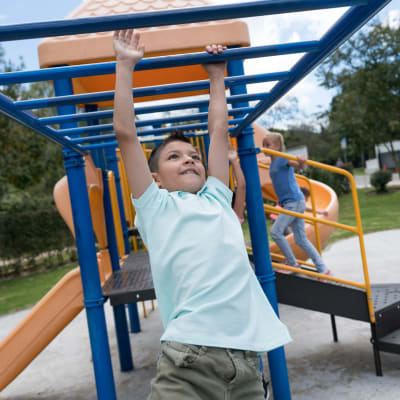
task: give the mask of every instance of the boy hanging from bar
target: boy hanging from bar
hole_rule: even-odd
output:
[[[220,45],[208,45],[206,51],[216,56],[216,62],[203,65],[210,78],[210,99],[208,121],[210,140],[207,178],[199,150],[181,133],[172,134],[154,149],[147,164],[136,130],[132,88],[132,71],[143,56],[145,47],[140,44],[140,34],[129,30],[114,32],[114,48],[117,62],[114,108],[114,128],[125,165],[136,213],[135,223],[148,250],[159,309],[165,330],[161,338],[161,353],[149,400],[226,399],[263,400],[264,394],[259,367],[258,354],[282,346],[290,341],[289,333],[274,313],[249,263],[240,223],[231,206],[232,193],[228,186],[229,173],[228,150],[228,117],[224,82],[225,62],[218,62],[217,56],[226,48]]]

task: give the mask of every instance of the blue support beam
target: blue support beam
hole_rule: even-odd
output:
[[[87,134],[91,135],[96,133],[113,131],[113,124],[103,124],[103,125],[65,129],[60,129],[58,132],[59,135],[68,136],[73,136]],[[150,130],[138,131],[138,136],[144,136],[148,135],[165,133],[175,129],[183,131],[186,130],[190,130],[207,128],[207,123],[194,123],[192,124],[180,125],[172,126],[164,128],[155,128]],[[87,141],[92,141],[101,140],[105,138],[102,136],[91,136],[83,138],[75,139],[71,139],[72,143],[81,143]],[[238,124],[243,121],[244,118],[235,118],[229,120],[230,125]],[[181,117],[177,117],[176,119],[181,122],[189,120],[198,120],[187,116],[183,116]],[[150,125],[149,123],[143,124],[139,124],[140,120],[137,125],[138,128]],[[161,126],[158,124],[152,124],[156,126]],[[172,118],[173,121],[175,118]]]
[[[124,306],[115,306],[113,309],[120,360],[121,370],[126,371],[133,369],[133,364],[126,318],[125,310]],[[115,239],[113,220],[107,219],[111,212],[111,202],[107,202],[108,185],[104,184],[104,206],[106,218],[108,246],[109,246],[110,256],[113,268],[115,268],[115,250],[116,246]],[[55,95],[67,95],[73,93],[72,82],[70,79],[54,80]],[[92,279],[95,286],[93,289],[102,296],[98,268],[97,266],[96,270],[91,272],[91,275],[81,274],[82,278],[82,285],[87,285],[86,279]],[[84,199],[88,197],[87,192],[86,178],[84,182],[80,181],[81,186],[75,185],[74,187],[70,187],[71,204],[73,195]],[[70,114],[76,112],[74,105],[62,105],[57,108],[59,114]],[[107,338],[107,334],[106,328],[102,325],[100,318],[100,311],[98,311],[96,319],[92,324],[100,323],[99,328],[106,331],[98,334]],[[90,219],[90,224],[88,229],[93,229],[91,219],[90,204],[88,210],[82,202],[80,207],[85,207],[85,219]],[[78,125],[74,122],[67,122],[62,125],[63,128],[68,128],[72,129]],[[86,269],[86,264],[80,263],[81,271]],[[101,310],[104,314],[103,303],[101,303]],[[65,167],[70,166],[71,162],[67,162]],[[108,346],[108,338],[106,343],[102,345]],[[65,156],[70,154],[64,151]],[[78,255],[81,250],[78,246]],[[119,262],[117,258],[117,264],[119,269]],[[78,210],[73,208],[76,214]],[[96,257],[96,267],[97,265],[97,255]],[[95,369],[100,367],[95,365]],[[85,307],[86,305],[86,296],[85,298]],[[93,360],[95,356],[93,353]]]
[[[88,195],[86,189],[86,182],[83,157],[77,153],[64,150],[65,169],[67,173],[74,225],[82,282],[83,292],[93,359],[93,364],[98,400],[116,400],[115,388],[104,311],[104,300],[101,289],[98,268],[94,236]]]
[[[115,325],[117,340],[121,371],[129,371],[134,369],[127,322],[126,314],[124,305],[119,305],[113,307]],[[116,240],[114,222],[111,204],[111,196],[109,186],[109,180],[107,171],[103,171],[103,177],[104,199],[103,197],[106,224],[106,228],[108,247],[113,271],[120,269],[118,249]]]
[[[95,149],[95,150],[91,152],[92,158],[94,163],[96,167],[101,169],[105,169],[105,162],[104,151],[101,149]],[[86,113],[96,113],[98,110],[98,106],[95,104],[87,104],[84,106],[85,112]],[[98,126],[101,122],[97,119],[92,118],[94,119],[91,119],[87,120],[87,125],[90,126]],[[63,118],[62,120],[64,123],[69,122],[78,122],[68,118]],[[64,116],[61,116],[57,118],[61,118]],[[39,122],[42,124],[42,121]],[[77,114],[73,114],[71,115],[75,115]]]
[[[45,81],[66,78],[73,78],[98,75],[114,74],[116,62],[104,62],[106,63],[87,64],[72,66],[63,66],[46,69],[26,71],[20,71],[4,73],[0,73],[0,84],[7,84],[24,83],[38,81]],[[229,49],[217,56],[222,60],[227,61],[237,59],[246,59],[275,56],[308,52],[314,52],[319,50],[319,41],[303,41],[305,42],[286,43],[282,44]],[[150,57],[142,59],[135,67],[136,71],[195,65],[215,62],[215,56],[203,51],[199,53],[194,53],[156,57]],[[276,73],[278,79],[280,74],[285,74],[285,71]],[[276,80],[272,75],[272,80]]]
[[[66,66],[37,70],[9,72],[0,74],[0,84],[12,84],[68,78],[73,78],[98,75],[114,74],[116,62],[104,62],[106,63],[87,64],[72,66]],[[274,56],[319,51],[319,41],[307,41],[301,42],[272,45],[230,49],[218,56],[222,60],[247,59]],[[136,65],[135,70],[137,71],[194,65],[215,62],[215,56],[202,51],[201,53],[194,53],[168,56],[144,58]],[[261,79],[273,81],[274,80],[288,79],[288,71],[283,71],[274,73],[261,74],[256,76],[266,76]],[[233,83],[248,79],[255,79],[251,75],[231,78]],[[254,80],[250,83],[256,83],[260,81]]]
[[[146,12],[90,18],[84,18],[13,25],[0,27],[0,42],[6,41],[58,36],[111,31],[118,29],[142,28],[149,27],[184,24],[198,22],[250,17],[262,15],[270,15],[350,6],[355,5],[369,5],[367,0],[260,0],[240,4],[220,5],[166,10],[154,12]]]
[[[246,200],[249,225],[254,258],[255,272],[268,299],[275,312],[279,317],[277,296],[275,284],[275,275],[272,269],[266,225],[262,194],[257,162],[256,155],[259,150],[255,148],[252,129],[249,125],[237,138],[238,148],[241,164],[246,181]],[[290,400],[291,398],[288,376],[285,357],[283,346],[268,353],[271,380],[275,399],[284,400]],[[228,75],[243,75],[243,61],[232,61],[228,63]],[[236,86],[230,89],[232,94],[246,94],[246,86]],[[245,102],[239,105],[246,108]]]
[[[122,195],[120,176],[118,166],[118,158],[116,152],[115,146],[105,148],[108,169],[113,171],[116,186],[120,217],[124,240],[125,254],[129,254],[130,250],[128,230]],[[128,313],[131,324],[130,323],[132,333],[137,333],[141,331],[140,324],[139,314],[138,312],[137,303],[132,303],[128,305]],[[119,340],[124,341],[128,341],[127,346],[129,345],[129,339],[126,335],[127,330],[125,329],[126,321],[125,306],[118,306],[122,321],[124,328],[120,333],[117,332]],[[125,371],[133,369],[132,355],[129,359],[126,354],[122,354],[125,360],[121,365],[121,370]],[[114,252],[117,251],[116,247],[116,243],[114,243]],[[120,354],[124,348],[122,344]],[[119,269],[119,263],[118,267],[113,269]],[[111,219],[111,215],[107,217]],[[116,240],[113,237],[112,240]],[[130,351],[130,345],[129,347],[129,353]]]
[[[22,101],[16,101],[14,104],[16,109],[21,110],[26,110],[44,108],[70,104],[80,104],[113,100],[114,96],[114,91],[109,91],[105,92],[86,94],[64,96],[42,99],[38,99]],[[263,100],[270,95],[267,93],[260,93],[256,94],[252,94],[240,96],[231,96],[227,98],[228,103],[240,102],[244,99],[241,97],[245,96],[248,101]],[[177,103],[169,108],[167,104],[160,108],[162,111],[181,109],[176,107]],[[139,97],[145,93],[143,90],[133,90],[134,97]],[[206,101],[192,101],[191,103],[195,108],[199,104],[208,104],[208,100]],[[180,107],[185,108],[193,108],[191,107],[185,107],[183,102]],[[173,90],[169,93],[175,93]],[[148,93],[149,96],[154,94]]]
[[[43,117],[39,119],[39,123],[44,126],[49,125],[56,125],[65,122],[75,122],[106,119],[113,119],[113,110],[103,111],[89,112],[59,116]],[[171,117],[167,117],[162,119],[142,120],[136,122],[137,126],[153,125],[154,124],[163,123],[180,122],[179,118],[187,118],[194,119],[201,118],[208,113],[206,112],[202,112],[197,114],[191,114],[191,116]],[[228,112],[231,116],[247,114],[253,110],[253,107],[243,107],[229,110]],[[135,115],[143,114],[142,110],[144,107],[135,108]],[[159,112],[159,106],[152,107],[146,107],[146,109],[152,108],[152,110],[148,112]],[[182,109],[181,103],[176,104],[177,109]],[[187,104],[188,103],[183,103],[185,109]]]
[[[4,95],[5,94],[0,93],[0,112],[10,118],[14,120],[24,126],[41,135],[46,137],[51,140],[76,152],[83,155],[87,152],[78,146],[71,144],[69,140],[63,137],[60,137],[54,129],[47,127],[43,127],[39,122],[38,118],[33,114],[29,112],[22,112],[16,109],[15,104],[11,99]]]
[[[129,238],[124,205],[122,196],[121,183],[118,165],[118,159],[117,154],[115,148],[106,148],[106,155],[108,170],[113,171],[114,175],[115,182],[117,194],[120,217],[123,234],[124,240],[125,254],[130,254]]]

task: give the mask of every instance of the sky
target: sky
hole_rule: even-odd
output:
[[[336,20],[345,12],[345,8],[286,14],[275,16],[264,16],[245,19],[249,27],[250,37],[252,46],[263,45],[319,39]],[[43,21],[59,20],[64,18],[81,4],[83,0],[16,0],[12,1],[0,0],[2,4],[0,11],[0,25],[27,23]],[[310,117],[328,108],[335,91],[325,89],[319,86],[314,71],[305,78],[290,91],[288,95],[297,97],[299,109],[306,115]],[[2,43],[6,58],[19,65],[19,56],[23,57],[27,69],[39,69],[37,47],[42,39],[35,39]],[[245,61],[245,70],[247,74],[274,72],[289,69],[300,56],[296,55],[253,59]],[[400,0],[393,0],[376,16],[381,22],[400,23]],[[257,92],[270,89],[271,83],[249,85],[248,92]],[[244,0],[213,0],[217,3],[242,3]]]

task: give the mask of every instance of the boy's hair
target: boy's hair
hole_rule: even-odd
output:
[[[265,139],[268,137],[272,138],[273,141],[280,144],[280,151],[283,152],[286,150],[283,137],[280,133],[276,132],[269,132],[264,136],[263,141],[263,147],[265,147]]]
[[[300,186],[300,190],[301,190],[303,194],[306,199],[310,196],[310,192],[309,189],[303,186]]]
[[[149,167],[151,172],[158,172],[158,165],[159,159],[162,149],[166,147],[166,145],[172,142],[177,141],[181,141],[187,143],[191,143],[190,139],[183,134],[182,132],[178,131],[173,131],[164,141],[153,149],[150,156],[148,161]]]

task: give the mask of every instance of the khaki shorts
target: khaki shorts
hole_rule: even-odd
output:
[[[259,359],[256,352],[199,346],[174,342],[163,342],[161,346],[161,354],[157,366],[157,373],[152,382],[151,394],[147,400],[264,400],[264,394],[259,366]]]

